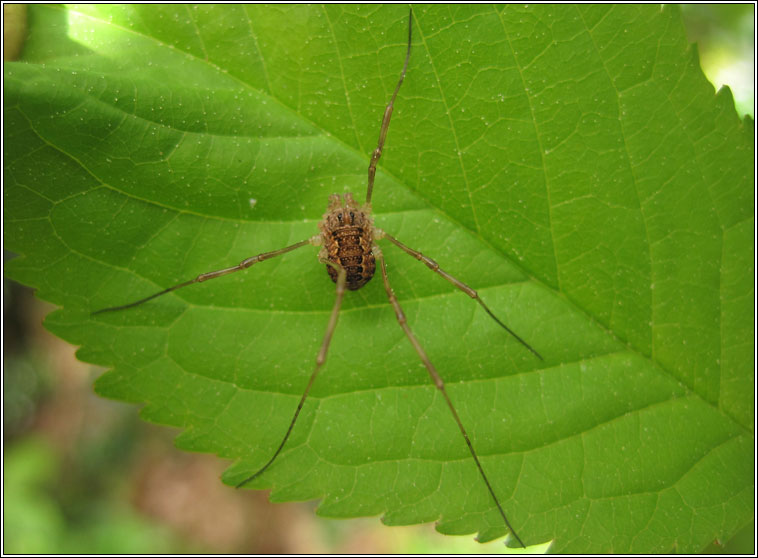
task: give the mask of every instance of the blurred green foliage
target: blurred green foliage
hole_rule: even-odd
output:
[[[755,3],[731,4],[682,4],[682,15],[689,40],[698,44],[703,71],[717,89],[724,85],[729,86],[733,94],[737,111],[741,116],[748,115],[754,117],[755,74],[754,69],[754,31]]]
[[[119,494],[113,491],[85,503],[81,499],[88,491],[77,491],[70,495],[81,500],[74,506],[71,501],[61,503],[55,497],[51,486],[61,480],[61,461],[54,448],[42,438],[30,437],[14,445],[4,456],[3,528],[4,532],[4,552],[10,554],[140,554],[171,553],[191,550],[166,529],[137,514]],[[88,511],[79,517],[71,516],[72,507]]]

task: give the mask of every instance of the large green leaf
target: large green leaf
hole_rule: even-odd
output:
[[[444,269],[476,288],[493,310],[546,358],[542,363],[501,330],[474,301],[390,244],[385,247],[390,277],[412,328],[440,373],[512,523],[528,545],[553,540],[557,552],[696,552],[715,539],[726,539],[753,519],[753,121],[738,122],[728,89],[714,94],[685,40],[677,9],[654,6],[447,6],[416,7],[411,65],[398,99],[373,197],[377,225],[437,260]],[[181,290],[129,311],[90,317],[92,310],[132,301],[188,278],[312,236],[331,192],[364,192],[368,157],[375,146],[383,109],[395,85],[405,52],[407,9],[401,6],[140,6],[33,7],[25,62],[6,65],[5,240],[20,256],[7,267],[10,277],[38,288],[38,296],[62,306],[45,321],[51,331],[80,346],[80,359],[112,368],[95,385],[104,396],[141,403],[144,419],[182,428],[178,446],[236,460],[224,479],[232,485],[264,463],[281,439],[314,364],[334,298],[334,287],[312,248],[304,248],[237,274]],[[272,489],[271,500],[320,499],[319,514],[336,518],[381,514],[388,525],[436,521],[442,533],[477,533],[485,541],[506,533],[452,418],[394,317],[378,277],[362,290],[347,294],[328,359],[283,454],[254,487]]]

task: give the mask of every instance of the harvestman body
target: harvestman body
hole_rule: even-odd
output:
[[[148,297],[125,305],[97,310],[94,314],[128,309],[183,287],[246,269],[259,262],[273,258],[307,245],[320,246],[319,261],[326,265],[329,276],[336,284],[336,297],[321,347],[316,360],[316,364],[287,431],[275,453],[262,468],[238,484],[238,489],[264,473],[275,460],[287,442],[310,390],[320,369],[325,362],[330,342],[335,329],[345,290],[357,290],[367,283],[375,274],[377,259],[380,268],[385,290],[401,327],[425,366],[435,386],[442,394],[466,442],[477,468],[507,527],[523,548],[524,543],[511,526],[501,505],[487,477],[464,427],[446,391],[443,381],[408,325],[404,314],[390,284],[382,251],[374,241],[384,238],[423,263],[478,302],[490,317],[542,361],[541,356],[529,345],[495,316],[473,289],[442,270],[435,261],[405,245],[390,235],[374,226],[371,211],[371,199],[377,162],[381,156],[396,98],[406,73],[411,52],[412,12],[409,16],[408,43],[404,67],[390,102],[385,109],[377,147],[373,152],[368,170],[368,181],[366,203],[359,205],[350,193],[330,195],[327,211],[319,224],[320,234],[286,247],[247,258],[236,266],[201,274],[191,280],[175,285]]]

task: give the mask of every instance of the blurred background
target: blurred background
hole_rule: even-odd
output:
[[[3,279],[3,553],[11,553],[331,553],[505,553],[501,541],[481,546],[470,537],[448,537],[437,534],[431,525],[386,528],[375,518],[342,521],[321,519],[314,514],[315,503],[269,504],[266,492],[229,489],[218,480],[228,463],[214,456],[184,453],[173,447],[174,430],[140,421],[135,406],[99,398],[92,391],[92,382],[105,370],[76,361],[73,347],[49,334],[42,326],[43,317],[56,307],[36,299],[31,290]],[[689,40],[698,44],[703,70],[717,89],[726,84],[732,89],[738,114],[754,116],[754,4],[682,5]],[[5,59],[17,57],[22,44],[25,29],[23,6],[4,5],[4,23]],[[753,528],[749,525],[730,545],[709,547],[709,553],[753,548]],[[13,256],[4,252],[4,260]]]
[[[681,8],[688,40],[693,43],[697,43],[702,69],[717,91],[724,85],[729,86],[734,97],[736,110],[740,117],[750,115],[754,120],[755,67],[755,4],[683,4]]]

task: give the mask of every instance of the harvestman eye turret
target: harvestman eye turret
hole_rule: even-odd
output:
[[[444,271],[434,260],[407,246],[387,233],[374,226],[371,211],[371,200],[377,163],[381,156],[396,98],[405,77],[410,57],[412,37],[412,11],[409,18],[407,51],[403,68],[392,97],[384,112],[377,146],[372,155],[368,170],[368,184],[365,204],[358,204],[350,193],[330,195],[327,211],[319,224],[320,234],[286,247],[247,258],[235,266],[201,274],[194,278],[132,303],[98,310],[92,315],[132,308],[175,290],[246,269],[253,265],[308,245],[320,246],[319,261],[325,264],[329,276],[336,284],[336,297],[323,340],[316,359],[316,365],[310,377],[288,428],[275,452],[264,466],[238,484],[238,489],[260,476],[272,465],[286,444],[317,375],[326,360],[329,345],[336,326],[345,290],[358,290],[374,276],[378,260],[384,287],[399,324],[426,368],[432,381],[444,398],[468,447],[474,462],[505,524],[523,548],[524,544],[510,524],[482,466],[475,450],[446,390],[443,380],[409,327],[405,316],[390,284],[383,254],[376,241],[384,238],[431,269],[475,300],[495,322],[538,358],[543,359],[534,349],[494,315],[475,290]]]

